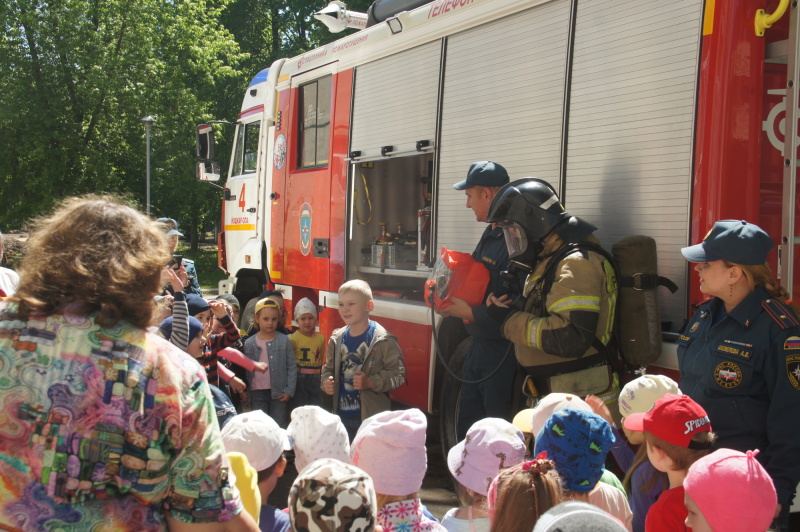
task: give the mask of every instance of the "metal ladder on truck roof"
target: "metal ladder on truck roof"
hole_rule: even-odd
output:
[[[789,32],[786,49],[787,55],[787,74],[784,146],[782,154],[784,165],[783,183],[781,244],[778,253],[778,273],[781,284],[793,298],[795,248],[800,242],[800,236],[797,236],[795,225],[797,184],[798,117],[798,91],[800,84],[798,77],[800,73],[800,54],[798,36],[800,21],[800,9],[797,2],[791,2],[788,10],[789,22]]]

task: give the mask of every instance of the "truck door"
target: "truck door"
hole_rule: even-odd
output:
[[[236,129],[234,149],[224,199],[224,217],[225,247],[234,255],[228,257],[228,268],[230,272],[235,273],[244,268],[261,268],[257,265],[260,258],[260,246],[257,242],[258,175],[261,171],[261,162],[258,156],[260,143],[262,142],[261,127],[263,112],[263,105],[250,114],[245,113]],[[248,242],[253,242],[254,246],[248,246]]]
[[[290,95],[293,121],[291,128],[293,137],[287,163],[289,170],[286,177],[284,207],[283,284],[328,290],[330,253],[331,157],[331,126],[333,110],[335,63],[297,76],[292,81]]]

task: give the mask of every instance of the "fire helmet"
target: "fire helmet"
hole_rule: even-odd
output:
[[[540,244],[554,230],[566,243],[577,242],[590,234],[597,228],[579,218],[572,216],[566,211],[553,187],[542,179],[529,177],[512,181],[500,189],[495,196],[489,209],[488,222],[503,226],[510,257],[523,255],[530,244]]]
[[[541,241],[561,222],[569,217],[553,188],[547,182],[537,178],[522,178],[511,182],[501,188],[495,196],[489,209],[488,222],[504,225],[516,223],[523,227],[530,238],[535,241]]]

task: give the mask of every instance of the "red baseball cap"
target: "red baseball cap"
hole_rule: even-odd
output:
[[[660,439],[678,446],[688,448],[694,448],[690,439],[696,434],[712,430],[710,421],[705,410],[687,395],[666,394],[657,401],[649,412],[632,414],[625,418],[623,424],[628,430],[649,432]]]

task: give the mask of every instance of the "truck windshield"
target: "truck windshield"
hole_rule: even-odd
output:
[[[260,121],[238,125],[233,168],[231,176],[234,176],[256,172]]]

